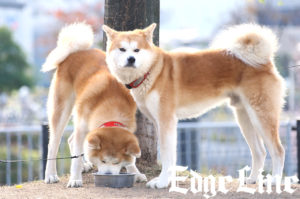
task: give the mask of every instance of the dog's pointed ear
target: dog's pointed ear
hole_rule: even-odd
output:
[[[125,154],[135,156],[137,158],[141,157],[141,152],[137,139],[132,139],[134,140],[129,141],[125,149]]]
[[[99,136],[92,133],[93,134],[89,134],[86,139],[87,143],[87,147],[91,150],[97,150],[101,149],[101,143],[100,138]]]
[[[106,25],[103,25],[102,28],[104,32],[105,32],[108,39],[108,40],[112,40],[113,38],[117,33],[117,31],[113,29]]]
[[[150,43],[154,42],[153,41],[153,33],[156,27],[156,23],[152,23],[152,24],[144,29],[143,30],[143,31],[146,36],[147,41]]]

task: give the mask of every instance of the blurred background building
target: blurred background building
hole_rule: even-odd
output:
[[[95,47],[101,48],[103,33],[101,29],[104,19],[104,0],[0,0],[0,73],[9,67],[1,62],[9,50],[5,47],[1,48],[3,42],[1,34],[11,34],[15,43],[24,55],[28,69],[23,73],[28,73],[33,81],[23,85],[17,84],[3,91],[0,84],[0,157],[7,157],[5,146],[8,138],[1,138],[3,129],[11,127],[39,125],[46,120],[46,101],[52,73],[44,74],[40,72],[41,66],[49,52],[55,47],[58,31],[66,24],[81,21],[91,24],[96,34]],[[180,47],[186,47],[202,49],[207,47],[218,31],[230,25],[253,22],[271,27],[278,35],[280,47],[275,59],[276,65],[286,81],[288,90],[282,121],[295,121],[300,114],[300,67],[292,67],[300,64],[300,0],[294,0],[200,0],[161,0],[160,23],[160,46],[165,49],[170,50]],[[223,106],[207,113],[194,121],[210,122],[215,121],[233,121],[231,110]],[[187,141],[187,145],[180,145],[180,150],[189,145]],[[180,133],[184,141],[187,134]],[[223,148],[229,148],[225,144]],[[21,72],[16,69],[16,73]]]
[[[295,115],[300,106],[300,89],[295,85],[299,85],[300,71],[297,67],[293,68],[288,67],[299,64],[300,56],[300,2],[296,0],[246,0],[242,1],[238,0],[229,0],[225,1],[217,0],[204,1],[192,0],[185,1],[177,0],[161,0],[160,46],[168,50],[180,47],[207,48],[211,40],[219,30],[229,25],[251,22],[269,26],[277,33],[280,43],[280,48],[276,58],[276,64],[280,72],[287,80],[288,92],[287,103],[285,109],[291,113],[291,115],[285,115],[286,119]],[[31,71],[36,80],[33,92],[37,90],[42,94],[46,94],[43,89],[49,87],[51,74],[41,74],[40,69],[48,53],[55,47],[58,31],[66,24],[78,21],[85,21],[93,26],[96,36],[96,42],[95,46],[101,47],[102,36],[103,34],[101,27],[103,23],[104,5],[104,0],[55,0],[51,1],[43,0],[0,0],[0,26],[4,26],[9,28],[13,34],[14,41],[21,46],[32,69]],[[231,116],[228,118],[226,114],[231,112],[225,109],[217,110],[210,119],[232,120]],[[3,101],[8,98],[4,93],[0,98],[0,103],[4,109]],[[41,97],[39,103],[43,105],[39,107],[44,108],[46,97]],[[37,122],[45,119],[45,115],[41,118],[37,118]],[[2,119],[0,125],[6,120]],[[12,115],[11,111],[5,111]],[[19,116],[13,116],[15,120]]]

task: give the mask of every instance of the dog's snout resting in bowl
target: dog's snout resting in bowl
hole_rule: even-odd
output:
[[[166,188],[170,181],[170,168],[176,165],[176,145],[177,137],[176,126],[179,119],[193,118],[198,116],[226,101],[230,101],[238,123],[250,149],[252,157],[252,169],[247,183],[255,183],[260,171],[263,167],[266,155],[265,145],[271,156],[273,165],[272,172],[273,176],[282,176],[285,153],[279,137],[279,120],[282,107],[284,103],[285,87],[283,79],[279,74],[274,64],[273,58],[277,48],[277,39],[274,33],[268,28],[252,24],[245,24],[232,27],[222,32],[217,36],[210,49],[194,52],[166,52],[152,43],[152,36],[156,25],[152,24],[148,28],[124,32],[117,32],[104,24],[103,29],[107,35],[107,63],[110,70],[118,80],[129,88],[142,113],[152,120],[158,132],[162,170],[159,176],[146,184],[149,188]],[[124,52],[120,52],[119,49],[131,50],[139,49],[135,56],[136,60],[135,67],[127,67],[124,63]]]
[[[136,180],[142,181],[146,181],[146,176],[138,171],[135,165],[135,158],[139,157],[140,151],[137,139],[133,132],[136,128],[135,111],[136,113],[136,105],[132,97],[126,88],[113,77],[109,72],[105,62],[105,53],[100,50],[90,48],[93,43],[93,33],[91,27],[83,23],[77,23],[68,26],[62,29],[59,35],[57,46],[49,55],[42,69],[44,72],[52,70],[55,70],[49,92],[47,107],[50,132],[50,137],[48,149],[48,159],[56,158],[59,146],[64,129],[68,122],[73,110],[74,118],[74,130],[69,139],[69,143],[71,155],[81,155],[85,150],[85,156],[88,162],[85,162],[82,157],[72,159],[68,187],[78,187],[82,186],[82,171],[91,169],[91,163],[98,167],[100,172],[105,172],[118,173],[121,167],[126,167],[129,173],[135,173]],[[48,160],[45,175],[45,183],[51,183],[58,182],[55,160]],[[84,141],[87,134],[86,142],[86,146],[84,149]],[[111,125],[119,123],[123,125]]]
[[[138,142],[137,137],[131,136],[133,134],[127,130],[123,127],[115,126],[108,127],[101,127],[89,132],[85,140],[84,149],[85,157],[98,168],[98,174],[119,174],[121,168],[131,165],[135,164],[135,158],[140,157],[141,153]],[[113,137],[115,139],[110,139]]]

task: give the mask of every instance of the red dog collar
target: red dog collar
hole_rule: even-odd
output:
[[[103,124],[100,126],[99,127],[99,128],[112,127],[127,127],[125,125],[119,122],[113,121],[109,121],[111,122],[107,122]]]
[[[144,81],[150,73],[148,72],[142,77],[137,79],[129,84],[124,85],[129,89],[136,88],[140,86]]]

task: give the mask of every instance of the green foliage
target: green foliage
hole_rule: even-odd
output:
[[[0,92],[10,92],[15,89],[17,89],[24,85],[32,87],[34,83],[34,79],[30,70],[30,66],[27,61],[24,53],[18,44],[13,41],[12,34],[10,30],[4,27],[0,27]]]

